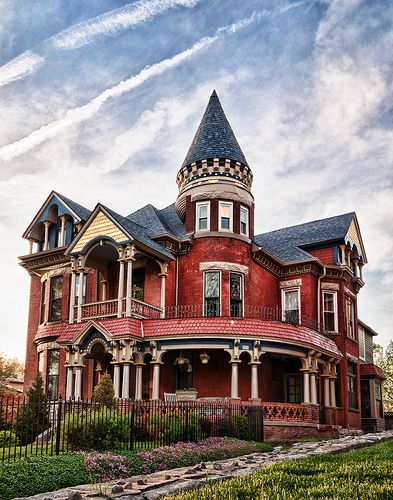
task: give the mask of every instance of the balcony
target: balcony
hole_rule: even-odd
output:
[[[120,317],[131,316],[146,319],[159,319],[162,315],[162,309],[152,305],[136,299],[130,299],[130,310],[127,315],[127,299],[123,298],[120,303],[118,299],[115,299],[83,304],[80,307],[80,312],[78,312],[78,306],[74,306],[74,318],[78,318],[77,321],[84,321],[92,319],[96,319],[114,317]],[[121,305],[121,310],[119,315],[119,302]]]

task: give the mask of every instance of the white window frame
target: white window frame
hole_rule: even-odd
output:
[[[201,202],[197,202],[196,205],[196,212],[195,231],[197,232],[210,231],[210,201],[205,201]],[[207,208],[207,227],[206,229],[202,229],[199,227],[199,223],[201,218],[199,215],[199,210],[201,206],[206,206]]]
[[[244,304],[245,298],[244,292],[245,284],[245,277],[243,273],[235,272],[230,271],[229,276],[229,285],[230,287],[231,279],[231,275],[237,275],[241,277],[241,301],[242,313],[240,317],[244,317],[245,313],[245,302]],[[229,290],[229,307],[230,309],[231,290]]]
[[[364,328],[362,326],[358,325],[358,334],[359,354],[359,359],[363,361],[366,361],[366,336]]]
[[[322,291],[322,301],[323,317],[323,321],[324,331],[331,331],[333,330],[328,330],[326,329],[325,320],[325,300],[324,301],[325,294],[329,294],[333,295],[333,302],[334,324],[334,328],[333,332],[337,333],[338,331],[338,309],[337,292],[328,289]],[[327,312],[332,312],[330,311],[326,311]]]
[[[219,201],[218,212],[218,225],[219,231],[226,232],[233,232],[233,203],[228,201]],[[229,228],[230,229],[222,228],[221,225],[221,207],[225,205],[230,207]]]
[[[354,341],[357,341],[355,329],[355,306],[354,301],[352,298],[348,297],[346,299],[346,306],[345,304],[346,310],[346,334],[347,338],[349,338]],[[350,325],[352,331],[350,336],[349,331]],[[350,318],[351,319],[351,326],[350,324]]]
[[[204,318],[206,316],[205,301],[205,276],[207,273],[216,272],[219,274],[219,312],[220,314],[216,317],[221,317],[222,315],[222,274],[221,270],[215,269],[210,269],[203,272],[203,314]]]
[[[239,216],[240,224],[240,234],[244,235],[248,237],[249,237],[249,210],[248,208],[244,206],[240,206],[240,218]],[[246,232],[242,232],[242,213],[245,213],[246,215]]]
[[[297,291],[298,295],[298,301],[299,321],[299,326],[301,323],[301,298],[300,287],[293,287],[289,288],[282,288],[281,294],[282,312],[282,321],[286,322],[285,317],[286,310],[285,307],[285,294],[289,292],[292,292]]]

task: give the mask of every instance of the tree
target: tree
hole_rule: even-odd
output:
[[[385,411],[393,411],[393,340],[390,340],[385,350],[381,345],[374,344],[374,363],[382,369],[386,378],[383,384],[383,405]]]
[[[0,384],[6,379],[12,377],[19,378],[23,377],[24,369],[24,365],[20,361],[15,358],[11,359],[7,358],[4,353],[0,352]]]
[[[37,375],[31,387],[27,390],[26,395],[27,400],[25,402],[19,409],[19,414],[16,421],[16,427],[15,432],[19,439],[22,445],[28,444],[34,442],[37,436],[50,427],[49,412],[49,402],[47,397],[43,390],[43,383],[41,375]]]
[[[99,382],[96,386],[94,390],[94,395],[93,395],[95,402],[96,402],[107,407],[112,407],[114,404],[114,399],[115,395],[114,394],[113,383],[110,374],[106,374],[101,377]]]

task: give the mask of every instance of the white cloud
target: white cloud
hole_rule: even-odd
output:
[[[29,50],[0,67],[0,86],[6,85],[12,82],[22,78],[38,70],[44,63],[44,58],[30,50]]]

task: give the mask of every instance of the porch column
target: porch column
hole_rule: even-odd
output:
[[[75,379],[75,389],[74,396],[75,400],[81,400],[82,398],[82,374],[83,366],[76,366],[75,369],[76,374]]]
[[[363,282],[363,263],[361,262],[359,262],[359,268],[360,278]]]
[[[129,386],[130,368],[130,364],[128,363],[124,363],[123,366],[123,375],[122,394],[122,398],[125,399],[129,399]]]
[[[329,407],[330,405],[330,390],[329,375],[327,374],[322,374],[324,383],[324,405],[325,407]]]
[[[78,296],[78,300],[77,307],[78,305],[77,312],[77,323],[81,322],[82,317],[82,313],[83,293],[83,288],[84,274],[84,270],[80,270],[79,273],[79,281]]]
[[[258,365],[262,363],[255,361],[250,363],[251,367],[251,400],[259,400],[258,375]]]
[[[142,400],[142,370],[144,365],[142,364],[136,364],[136,375],[135,394],[135,400]]]
[[[311,371],[310,374],[310,388],[311,404],[318,404],[317,399],[317,392],[316,377],[316,373],[315,371]]]
[[[69,315],[69,323],[73,323],[74,321],[74,309],[76,294],[76,273],[72,271],[71,276],[70,294]]]
[[[309,404],[310,402],[310,379],[309,368],[304,368],[306,369],[302,369],[303,373],[303,403],[305,404]]]
[[[129,317],[131,316],[132,302],[132,284],[133,264],[133,260],[129,259],[131,260],[127,260],[127,274],[126,295],[126,316]]]
[[[125,263],[123,260],[119,260],[119,267],[120,265],[119,272],[118,294],[118,303],[117,316],[118,318],[122,317],[123,300],[124,292],[124,277]]]
[[[64,246],[65,244],[65,224],[66,220],[64,215],[60,216],[61,221],[61,225],[60,240],[58,243],[58,246]]]
[[[230,361],[231,365],[231,399],[235,399],[236,400],[240,399],[238,393],[238,364],[242,361],[238,360],[232,360]]]
[[[152,399],[154,400],[158,400],[159,398],[159,393],[160,373],[160,368],[161,362],[155,361],[157,362],[152,362],[153,366],[153,378],[152,395]]]
[[[44,237],[44,246],[43,250],[48,250],[49,242],[49,228],[51,224],[51,222],[49,221],[43,221],[45,230]]]
[[[329,377],[330,393],[330,405],[335,408],[336,406],[336,402],[335,383],[335,377],[331,377],[330,379]]]
[[[73,382],[73,367],[69,366],[67,366],[66,369],[67,373],[66,386],[66,400],[68,400],[72,399],[72,392],[73,386],[72,388]]]
[[[161,287],[160,302],[161,314],[161,318],[165,318],[165,292],[166,278],[167,274],[166,273],[162,273],[160,274],[161,280]]]
[[[340,247],[341,253],[341,264],[344,265],[346,264],[346,256],[345,245],[344,245]]]
[[[113,384],[115,397],[117,400],[120,396],[120,367],[119,363],[115,362],[114,365],[114,369]]]
[[[31,238],[28,239],[29,245],[29,254],[32,254],[33,252],[33,246],[34,240]]]

